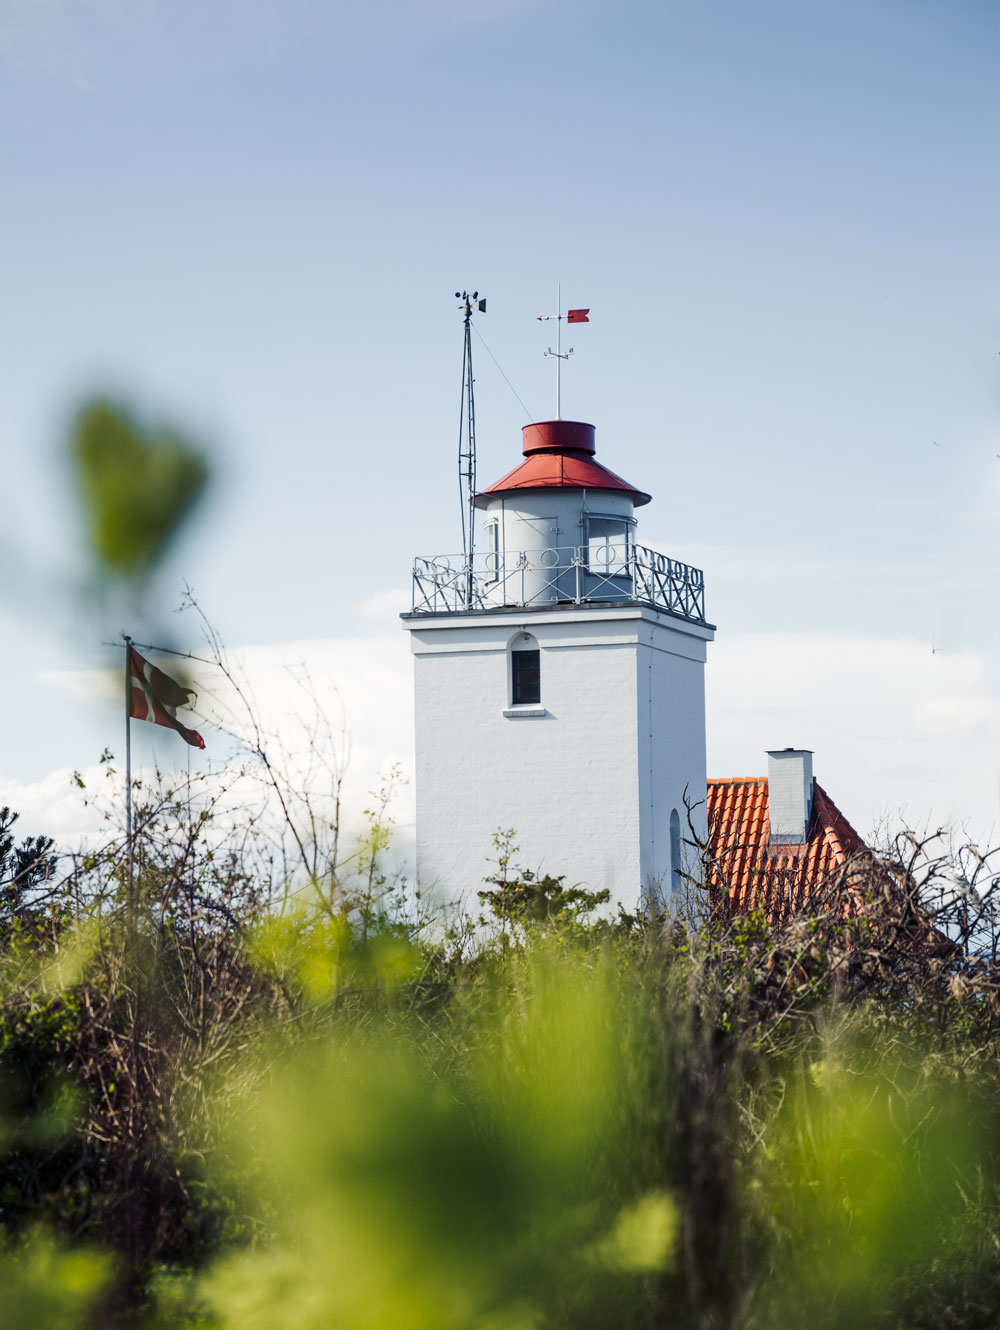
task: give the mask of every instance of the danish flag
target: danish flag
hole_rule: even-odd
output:
[[[136,649],[128,646],[129,669],[127,706],[130,717],[174,729],[191,746],[204,749],[205,743],[200,733],[183,725],[176,717],[176,708],[190,706],[194,691],[184,687],[142,657]]]

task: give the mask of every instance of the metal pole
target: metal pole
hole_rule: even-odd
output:
[[[556,419],[561,419],[561,323],[562,319],[561,312],[561,283],[557,283],[557,314],[556,318],[557,326],[557,404]]]
[[[471,305],[468,304],[465,329],[466,345],[465,353],[468,372],[468,448],[469,454],[468,477],[468,555],[467,608],[473,609],[474,571],[474,560],[475,544],[474,540],[476,475],[476,451],[474,385],[472,358],[471,327]]]
[[[458,459],[463,560],[467,558],[468,548],[468,535],[466,525],[466,494],[463,489],[463,481],[465,477],[465,455],[464,451],[466,420],[467,362],[468,346],[467,332],[463,339],[463,358],[461,383],[460,422],[458,446]],[[465,296],[466,326],[469,316],[468,297]]]
[[[130,917],[133,911],[134,901],[134,853],[132,829],[131,745],[130,738],[131,704],[131,668],[130,655],[131,637],[123,634],[125,649],[125,701],[126,723],[126,825],[127,847],[127,907]]]
[[[476,479],[476,459],[474,381],[472,362],[471,319],[473,310],[484,310],[486,299],[480,300],[478,290],[470,295],[467,291],[454,293],[462,302],[460,307],[464,312],[463,367],[459,443],[459,472],[462,509],[463,558],[465,567],[465,607],[472,608],[474,594],[474,539]],[[467,481],[467,489],[462,493],[462,480]]]

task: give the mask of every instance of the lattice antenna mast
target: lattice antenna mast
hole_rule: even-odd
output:
[[[462,551],[467,577],[467,605],[472,606],[476,479],[476,450],[474,384],[472,361],[471,322],[473,312],[486,313],[486,300],[475,290],[471,295],[465,291],[454,293],[464,316],[463,364],[458,459],[462,530]]]

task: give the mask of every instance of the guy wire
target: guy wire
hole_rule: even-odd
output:
[[[519,403],[529,421],[533,419],[532,415],[527,408],[508,377],[480,333],[478,327],[472,325],[474,331],[504,380]]]

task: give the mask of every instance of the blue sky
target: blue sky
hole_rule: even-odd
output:
[[[564,378],[564,414],[597,423],[599,458],[653,495],[639,537],[704,567],[718,638],[709,674],[710,768],[717,775],[761,771],[766,746],[815,746],[817,774],[863,830],[880,809],[905,804],[912,815],[997,817],[1000,668],[996,639],[1000,455],[1000,79],[1000,10],[992,2],[716,0],[606,5],[512,0],[344,5],[293,0],[0,0],[0,237],[3,245],[0,428],[7,480],[6,539],[18,549],[3,614],[5,715],[0,794],[30,804],[34,787],[56,768],[87,765],[117,734],[117,716],[47,676],[100,666],[119,620],[73,604],[38,567],[79,571],[79,541],[58,449],[68,413],[82,394],[108,388],[201,434],[216,455],[215,492],[145,607],[147,620],[186,632],[170,615],[185,577],[232,645],[371,640],[375,654],[406,650],[391,621],[392,589],[404,596],[412,554],[454,549],[459,542],[454,465],[462,330],[452,291],[475,285],[490,301],[480,331],[536,419],[551,415],[551,369],[542,359],[557,279],[569,303],[593,309]],[[480,477],[488,481],[517,462],[523,411],[477,342]],[[379,631],[357,606],[383,606]]]

